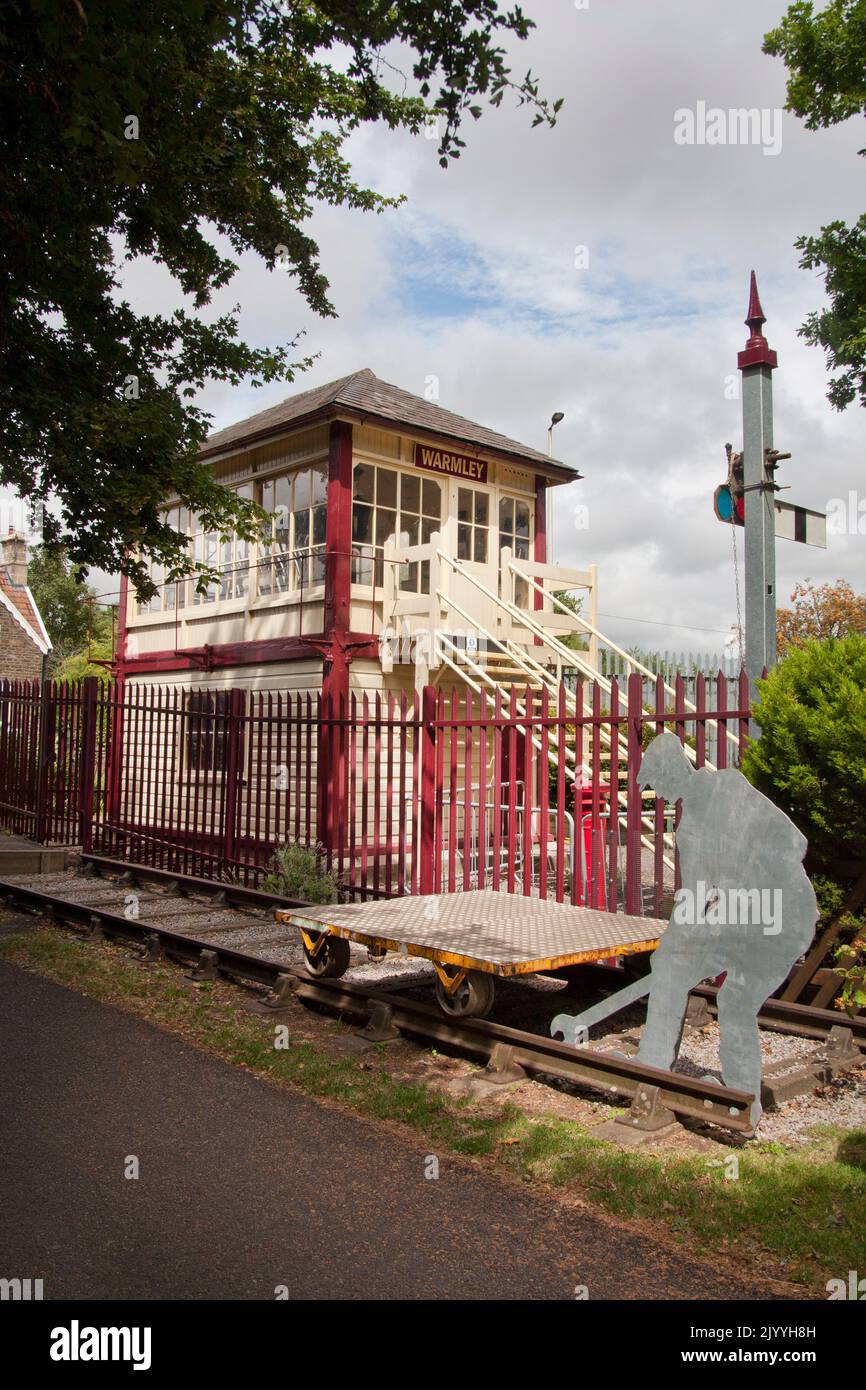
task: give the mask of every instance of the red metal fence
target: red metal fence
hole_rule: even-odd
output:
[[[0,683],[0,826],[45,842],[78,843],[87,851],[185,874],[260,883],[277,847],[291,841],[320,850],[352,898],[489,888],[631,912],[657,912],[676,885],[675,825],[664,804],[636,786],[642,748],[648,738],[668,727],[683,741],[695,768],[705,765],[710,736],[720,768],[737,762],[748,734],[748,683],[740,677],[735,707],[729,707],[729,679],[697,677],[689,703],[681,677],[669,702],[660,677],[649,711],[642,678],[571,691],[499,690],[493,695],[427,688],[421,697],[363,696],[325,713],[320,696],[232,689],[102,685],[92,678],[76,686]]]
[[[95,725],[95,683],[12,682],[0,680],[0,828],[42,843],[79,844],[83,839],[93,785]]]

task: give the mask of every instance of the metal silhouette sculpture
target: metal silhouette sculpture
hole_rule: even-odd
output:
[[[690,989],[704,980],[725,973],[717,998],[723,1084],[753,1094],[752,1125],[756,1126],[761,1115],[761,1053],[757,1013],[813,939],[818,913],[814,891],[802,865],[808,842],[786,815],[735,770],[694,770],[676,736],[665,731],[650,744],[639,769],[638,786],[650,788],[666,801],[682,803],[677,839],[682,886],[676,894],[669,924],[651,960],[650,974],[581,1015],[555,1017],[550,1032],[576,1044],[590,1026],[648,993],[648,1012],[637,1060],[670,1071],[678,1055]]]

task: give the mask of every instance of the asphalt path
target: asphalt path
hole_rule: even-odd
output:
[[[438,1154],[439,1176],[432,1179],[429,1148],[422,1141],[261,1079],[208,1054],[130,1014],[85,998],[42,977],[0,961],[0,1204],[0,1277],[43,1278],[45,1299],[275,1299],[278,1290],[294,1300],[523,1299],[612,1299],[767,1298],[771,1294],[589,1211],[564,1206],[548,1195],[449,1154]]]

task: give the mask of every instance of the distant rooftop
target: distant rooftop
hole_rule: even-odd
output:
[[[10,528],[8,535],[0,537],[0,606],[7,611],[42,653],[47,655],[52,646],[34,598],[26,583],[16,582],[8,563],[7,547],[16,545],[26,560],[26,545],[24,536]]]
[[[575,468],[400,388],[381,380],[367,367],[323,386],[297,393],[279,404],[211,435],[201,450],[202,457],[207,457],[243,446],[249,446],[283,432],[287,427],[337,416],[348,416],[361,422],[404,427],[408,432],[444,438],[533,465],[541,471],[558,476],[581,477]]]

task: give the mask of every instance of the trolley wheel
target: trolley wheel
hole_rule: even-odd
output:
[[[324,944],[316,956],[311,955],[305,947],[304,952],[305,967],[309,974],[317,978],[334,978],[342,976],[350,965],[350,946],[348,940],[328,933]]]
[[[436,999],[439,1006],[448,1016],[461,1018],[486,1017],[493,1004],[495,985],[493,974],[474,970],[468,972],[456,990],[449,995],[438,976],[435,987]]]

